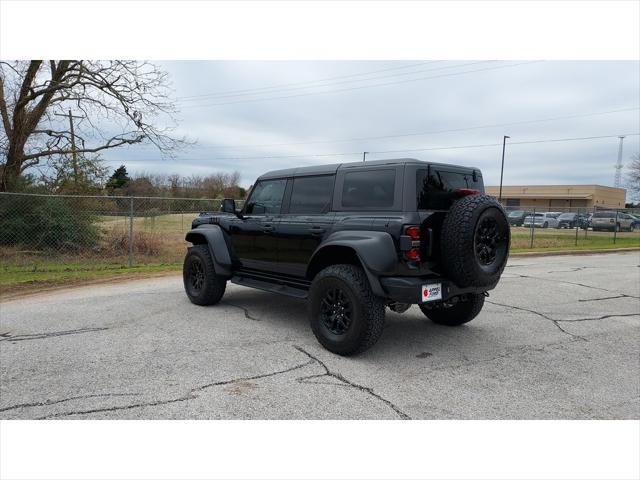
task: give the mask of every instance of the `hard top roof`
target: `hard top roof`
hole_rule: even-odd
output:
[[[396,159],[375,160],[363,162],[352,162],[336,164],[329,164],[285,169],[269,171],[258,178],[260,180],[271,178],[282,178],[300,176],[330,174],[335,174],[338,169],[344,169],[367,166],[399,165],[412,164],[425,166],[432,165],[452,168],[475,168],[456,165],[421,161],[413,158],[402,158]],[[479,169],[474,169],[481,173]]]

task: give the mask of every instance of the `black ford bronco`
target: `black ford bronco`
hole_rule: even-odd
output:
[[[452,326],[467,323],[479,314],[488,291],[496,286],[507,261],[511,232],[504,211],[498,202],[485,194],[482,176],[478,169],[406,159],[397,159],[288,169],[269,172],[258,178],[242,209],[238,210],[233,199],[225,199],[218,213],[202,213],[194,221],[185,239],[192,244],[184,261],[183,279],[187,296],[196,305],[211,305],[221,301],[228,280],[237,284],[309,300],[310,327],[320,343],[335,354],[348,355],[364,351],[377,341],[383,330],[386,307],[401,313],[414,304],[434,323]]]

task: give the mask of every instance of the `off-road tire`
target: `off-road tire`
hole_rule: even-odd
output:
[[[485,298],[485,294],[468,294],[467,299],[448,306],[446,302],[439,302],[435,305],[425,304],[420,304],[419,307],[425,316],[435,323],[440,325],[451,326],[456,326],[461,325],[470,321],[478,315],[482,309],[484,304]]]
[[[494,198],[484,195],[470,195],[457,200],[452,206],[446,216],[442,226],[441,237],[441,264],[446,276],[460,287],[488,287],[497,283],[506,265],[509,250],[510,236],[510,230],[506,216],[502,207]],[[487,265],[481,263],[476,252],[476,229],[479,222],[485,217],[490,217],[495,220],[500,236],[500,247],[493,262]]]
[[[225,293],[227,279],[216,274],[212,257],[207,244],[199,244],[189,248],[184,260],[183,269],[183,281],[186,293],[191,302],[197,305],[213,305],[219,302]],[[193,277],[196,273],[196,263],[202,268],[203,277],[201,286],[198,289],[194,284]]]
[[[338,264],[326,268],[319,272],[314,279],[309,292],[309,313],[311,328],[318,341],[328,350],[339,355],[348,356],[363,352],[375,344],[378,340],[383,331],[385,319],[385,307],[383,299],[375,296],[372,291],[369,282],[363,269],[357,266],[346,264]],[[343,334],[335,334],[324,324],[321,315],[322,302],[329,290],[337,288],[343,292],[351,303],[351,317],[348,329]]]

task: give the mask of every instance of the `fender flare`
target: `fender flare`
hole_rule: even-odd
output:
[[[203,225],[199,227],[191,230],[185,235],[185,240],[195,245],[203,244],[207,244],[212,257],[216,273],[225,276],[232,277],[231,269],[232,265],[231,256],[222,229],[217,225]]]
[[[392,237],[388,232],[376,231],[337,231],[328,236],[326,240],[319,245],[310,258],[309,266],[326,247],[335,246],[351,248],[356,254],[366,274],[372,289],[375,295],[384,297],[386,294],[379,281],[379,275],[393,275],[397,261],[397,251]]]

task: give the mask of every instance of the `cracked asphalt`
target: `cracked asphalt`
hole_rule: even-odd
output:
[[[83,287],[0,303],[0,418],[5,419],[559,419],[640,419],[640,256],[639,252],[598,255],[512,258],[497,289],[492,292],[481,314],[472,322],[456,329],[431,324],[415,306],[403,314],[387,313],[387,325],[379,343],[358,357],[342,358],[325,351],[316,342],[308,326],[305,302],[229,284],[221,305],[202,308],[188,303],[179,276]]]

